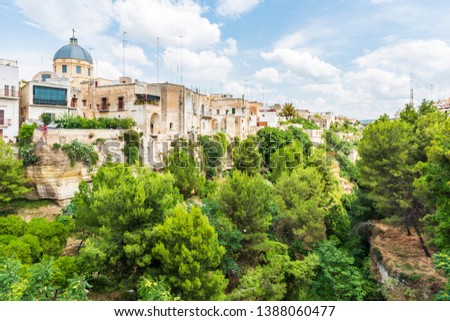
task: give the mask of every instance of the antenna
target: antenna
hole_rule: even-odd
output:
[[[159,84],[159,43],[161,39],[162,38],[157,37],[157,84]]]
[[[180,80],[182,86],[183,84],[183,40],[184,36],[178,36],[181,40],[181,58],[180,75]]]
[[[125,77],[125,34],[128,32],[124,31],[123,32],[123,38],[122,42],[123,48],[123,77]]]
[[[413,108],[414,106],[414,100],[413,83],[413,75],[415,74],[411,73],[410,74],[410,104]]]

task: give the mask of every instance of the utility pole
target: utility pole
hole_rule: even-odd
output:
[[[180,73],[180,80],[182,86],[183,84],[183,48],[184,50],[183,45],[183,40],[184,36],[177,36],[180,38],[181,42],[181,56]]]
[[[159,84],[159,42],[161,38],[157,37],[157,84]]]
[[[125,34],[128,32],[124,31],[123,32],[123,38],[122,42],[123,48],[123,77],[125,77]]]
[[[414,101],[413,84],[413,75],[415,74],[411,73],[410,76],[410,104],[413,108],[414,106]]]

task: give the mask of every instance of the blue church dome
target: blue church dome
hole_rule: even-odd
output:
[[[88,51],[78,45],[78,41],[76,37],[72,37],[69,44],[62,47],[55,53],[53,60],[60,59],[73,59],[84,60],[90,62],[92,65],[93,61],[93,60],[91,56]]]

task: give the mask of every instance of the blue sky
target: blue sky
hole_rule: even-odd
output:
[[[45,1],[25,0],[0,0],[0,58],[19,60],[21,78],[28,80],[41,70],[51,69],[52,58],[57,49],[66,44],[74,27],[80,45],[89,50],[94,59],[97,77],[116,79],[122,74],[122,35],[125,30],[125,72],[131,78],[152,82],[157,82],[157,38],[160,38],[159,80],[180,83],[207,93],[225,92],[270,104],[292,102],[296,107],[319,111],[330,111],[361,119],[377,117],[385,112],[391,115],[408,103],[411,73],[416,105],[423,99],[450,98],[450,20],[447,16],[450,6],[446,1],[394,0],[147,0],[112,1],[108,0],[49,0]]]

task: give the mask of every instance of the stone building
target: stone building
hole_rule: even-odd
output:
[[[17,61],[4,59],[0,59],[0,139],[3,139],[8,142],[10,141],[14,142],[17,139],[19,127],[19,97],[18,93],[19,77],[19,70]]]
[[[71,94],[71,90],[69,78],[61,77],[50,71],[42,71],[35,75],[31,81],[22,85],[20,89],[20,123],[27,122],[37,122],[43,113],[47,113],[51,115],[53,119],[67,114],[71,112],[76,114],[76,107],[69,105],[69,98]]]

